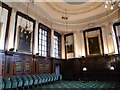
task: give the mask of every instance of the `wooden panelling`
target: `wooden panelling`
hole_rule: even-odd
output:
[[[4,69],[5,67],[4,71],[5,69],[4,74],[5,77],[9,77],[13,75],[13,58],[14,57],[5,55],[5,62]]]
[[[63,79],[68,80],[83,80],[85,77],[84,76],[86,72],[87,79],[90,80],[120,80],[120,78],[118,77],[120,74],[120,57],[119,55],[115,55],[113,56],[98,56],[83,58],[79,58],[68,60],[63,63],[61,64],[63,64],[62,69],[63,67],[62,76],[63,74]],[[111,65],[112,66],[116,69],[114,70],[110,70]],[[86,67],[87,69],[87,71],[85,71],[87,72],[83,71],[83,67]]]
[[[2,64],[2,70],[0,71],[0,75],[2,75],[1,72],[2,72],[4,77],[8,77],[22,75],[32,75],[39,74],[52,73],[56,73],[55,69],[58,64],[60,67],[60,72],[62,75],[64,80],[83,80],[86,73],[86,76],[89,81],[90,80],[120,80],[119,76],[120,74],[120,55],[106,56],[98,56],[83,58],[76,58],[67,60],[57,59],[49,57],[47,58],[38,56],[23,54],[12,52],[14,53],[9,52],[5,53],[6,52],[0,52],[0,57]],[[110,70],[111,65],[112,66],[114,66],[115,70]],[[83,71],[83,67],[86,67],[87,69],[87,71],[85,72]]]
[[[42,57],[33,55],[19,53],[15,52],[9,52],[11,51],[7,52],[0,53],[0,59],[2,63],[0,63],[3,68],[0,70],[0,74],[2,77],[2,72],[4,77],[8,77],[22,75],[29,75],[40,74],[51,73],[55,73],[55,68],[56,64],[60,64],[61,63],[60,61],[62,60],[56,60],[49,57],[49,58]]]
[[[5,59],[5,54],[6,53],[2,52],[0,54],[0,78],[5,75],[3,74],[4,72],[2,71],[4,71]]]
[[[36,71],[38,74],[51,73],[51,60],[48,58],[40,57],[36,57]]]
[[[33,57],[28,55],[13,55],[13,73],[14,71],[13,75],[27,75],[27,74],[31,75],[33,72]]]
[[[57,73],[55,71],[55,67],[58,65],[60,65],[60,73],[62,70],[62,59],[59,59],[51,58],[51,62],[52,60],[51,64],[52,62],[51,67],[52,71],[51,69],[52,72],[50,73]]]

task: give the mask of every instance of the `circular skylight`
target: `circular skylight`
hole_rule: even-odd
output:
[[[63,0],[67,3],[73,5],[77,5],[82,4],[90,0]]]

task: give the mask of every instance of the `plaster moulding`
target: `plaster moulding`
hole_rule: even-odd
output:
[[[102,26],[102,24],[107,22],[107,18],[109,17],[112,22],[113,20],[114,22],[117,18],[118,20],[118,13],[119,9],[118,8],[116,9],[108,15],[108,17],[106,16],[96,19],[95,19],[91,21],[81,23],[73,24],[68,24],[68,32],[78,31],[82,30],[86,28],[89,28],[89,25],[87,24],[93,23],[92,27],[95,26],[95,27],[98,26]],[[37,8],[32,8],[33,6],[29,8],[29,16],[36,20],[37,20],[38,24],[39,22],[44,24],[51,28],[51,21],[52,23],[52,27],[53,29],[58,31],[62,33],[65,32],[66,32],[65,24],[60,23],[56,21],[50,17],[48,15],[48,17],[41,15],[41,12],[39,12],[36,10],[35,9]],[[14,6],[15,10],[25,13],[26,13],[27,8],[26,7],[27,4],[20,3],[18,4],[14,4]],[[43,13],[45,12],[43,11],[42,11]],[[12,3],[11,6],[12,8]]]

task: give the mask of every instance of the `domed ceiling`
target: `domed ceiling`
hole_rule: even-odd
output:
[[[60,26],[65,26],[66,24],[66,20],[63,20],[62,17],[68,17],[67,22],[68,28],[70,25],[70,30],[73,27],[77,26],[75,25],[79,26],[84,23],[88,23],[92,21],[100,19],[116,10],[117,7],[116,7],[112,10],[111,10],[108,8],[104,8],[104,3],[102,2],[91,2],[90,0],[86,0],[86,2],[67,2],[66,0],[59,2],[58,2],[59,0],[55,1],[57,0],[50,0],[50,2],[34,2],[34,4],[29,7],[31,8],[36,12],[37,12],[38,15],[43,16],[44,19],[45,17],[45,19],[50,21],[51,22],[55,24],[53,25],[58,25],[56,26],[61,28],[58,29],[63,29]],[[23,5],[27,5],[29,4],[25,4]]]
[[[72,5],[65,2],[54,2],[40,3],[36,2],[38,3],[35,3],[35,7],[36,7],[35,9],[43,14],[43,16],[44,16],[50,20],[51,20],[58,23],[65,24],[64,20],[62,20],[63,15],[64,16],[67,16],[68,18],[68,24],[77,24],[82,23],[87,21],[91,21],[91,20],[99,18],[104,16],[105,14],[106,16],[106,8],[105,10],[104,6],[102,2],[87,2],[80,4],[76,5]],[[112,11],[107,11],[110,12]]]

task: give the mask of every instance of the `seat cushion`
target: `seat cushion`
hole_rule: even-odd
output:
[[[29,81],[29,85],[33,85],[33,78],[29,75],[27,75],[27,77]]]
[[[3,77],[4,84],[5,82],[5,87],[3,88],[7,89],[10,89],[11,87],[11,82],[9,77],[5,77],[4,79]]]
[[[25,76],[20,77],[22,78],[23,82],[23,86],[28,86],[29,84],[28,85],[29,81],[28,78]]]
[[[18,83],[15,77],[10,77],[11,82],[12,84],[11,88],[17,88],[17,83]]]
[[[36,84],[38,84],[38,80],[36,76],[34,75],[32,76],[33,80],[34,84],[33,82],[34,86]]]
[[[23,81],[20,76],[17,76],[16,78],[18,83],[19,84],[16,86],[21,87],[23,86]]]

